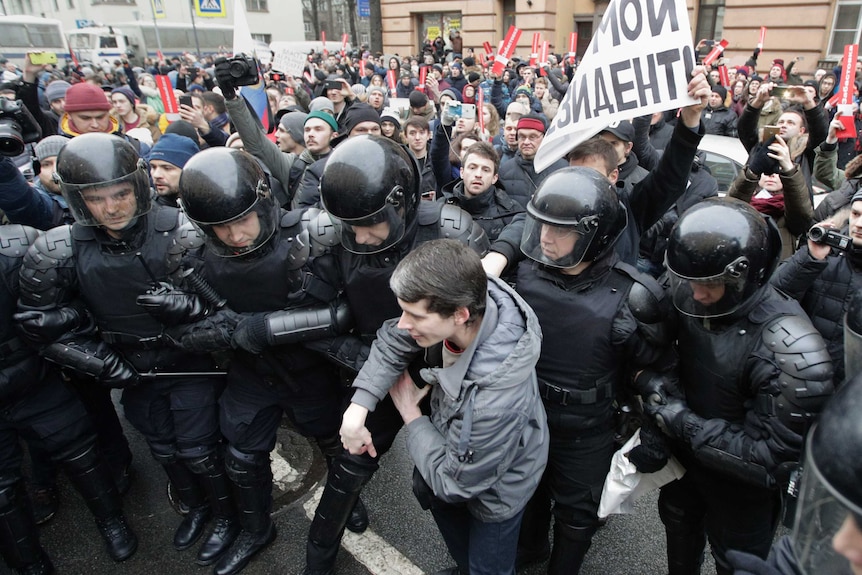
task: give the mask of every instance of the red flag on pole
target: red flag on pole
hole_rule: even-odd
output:
[[[534,33],[532,40],[532,45],[530,57],[530,67],[535,68],[539,57],[539,50],[541,35],[540,33]]]
[[[416,89],[424,93],[425,91],[425,87],[427,75],[428,67],[423,65],[419,70],[419,83]]]
[[[164,106],[164,109],[167,119],[172,122],[180,119],[179,108],[170,79],[167,75],[157,75],[154,77]]]
[[[767,28],[767,27],[763,26],[761,27],[760,28],[760,33],[759,40],[756,46],[762,50],[764,45]]]
[[[729,87],[730,83],[729,75],[728,71],[727,66],[721,64],[718,68],[720,78],[720,82],[722,86]]]
[[[545,69],[548,60],[549,42],[546,40],[542,42],[540,55],[539,59],[540,73],[543,76],[547,76],[547,73]]]
[[[577,46],[577,40],[578,36],[577,32],[571,32],[569,38],[569,49],[568,53],[569,61],[570,65],[574,65],[576,56]]]
[[[486,41],[482,43],[484,48],[486,58],[491,58],[493,54],[493,50],[491,45],[490,42]]]
[[[393,69],[389,69],[386,74],[387,78],[387,82],[389,86],[390,90],[390,97],[394,98],[397,94],[396,87],[397,78],[396,77],[396,71]]]
[[[849,138],[855,138],[857,134],[853,114],[852,108],[855,84],[854,85],[855,73],[855,63],[857,62],[858,48],[857,44],[845,45],[844,54],[844,59],[842,65],[842,73],[838,91],[836,96],[839,96],[838,105],[839,110],[837,116],[845,128],[836,132],[836,136],[840,139]]]
[[[484,91],[481,85],[478,89],[476,104],[476,109],[477,117],[480,129],[480,132],[484,133],[485,129],[484,112],[483,114],[484,106]],[[493,138],[493,134],[490,136]]]
[[[709,66],[719,58],[728,44],[728,40],[722,39],[719,44],[716,44],[703,60],[702,63],[705,66]]]
[[[505,38],[502,42],[495,59],[492,70],[494,74],[501,75],[509,61],[521,36],[521,30],[511,25]]]
[[[326,33],[322,29],[321,34],[321,39],[323,51],[323,55],[326,56],[328,55],[328,52],[326,48]]]

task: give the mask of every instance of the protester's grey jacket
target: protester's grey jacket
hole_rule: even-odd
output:
[[[487,306],[479,334],[471,345],[454,364],[447,368],[427,368],[422,370],[423,379],[433,383],[431,394],[431,415],[418,418],[408,425],[407,448],[418,470],[437,498],[450,503],[465,502],[472,515],[483,522],[499,522],[513,517],[524,507],[537,487],[547,461],[548,433],[545,412],[539,397],[534,368],[541,350],[541,331],[535,314],[519,295],[500,280],[489,277]],[[383,323],[368,360],[354,382],[356,390],[353,401],[371,409],[383,398],[413,358],[423,351],[406,331],[397,328],[397,318]]]

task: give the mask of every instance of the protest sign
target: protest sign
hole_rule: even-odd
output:
[[[272,70],[278,71],[296,77],[301,77],[305,69],[307,62],[307,55],[300,51],[285,49],[278,49],[275,53],[271,66]]]
[[[540,172],[587,138],[591,137],[613,122],[699,103],[687,95],[687,86],[695,61],[687,9],[685,0],[612,0],[585,53],[534,160],[535,169]]]
[[[836,131],[836,135],[839,139],[850,138],[855,138],[857,134],[853,114],[853,102],[855,83],[855,63],[857,62],[858,50],[858,44],[853,44],[849,45],[845,45],[841,77],[837,95],[839,95],[839,101],[837,117],[844,127],[842,130]]]

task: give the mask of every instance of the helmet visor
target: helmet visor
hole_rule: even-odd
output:
[[[694,317],[708,318],[725,316],[734,313],[745,301],[747,280],[747,258],[741,257],[729,264],[722,273],[708,277],[690,277],[680,273],[671,268],[666,258],[666,265],[668,269],[673,305],[683,314]]]
[[[64,182],[58,172],[54,172],[54,179],[59,185],[62,193],[77,223],[87,226],[102,226],[112,229],[124,229],[134,222],[136,218],[148,212],[151,208],[151,199],[149,185],[149,178],[144,161],[139,159],[137,168],[131,173],[116,179],[102,182],[79,184]]]
[[[344,248],[353,253],[360,254],[371,254],[381,252],[399,243],[405,234],[406,228],[403,215],[403,208],[392,203],[386,202],[383,207],[368,216],[352,219],[337,219],[334,215],[330,214],[337,228],[340,232],[341,242]]]
[[[274,235],[279,223],[280,210],[271,197],[260,195],[248,209],[238,216],[226,222],[212,223],[192,222],[207,238],[207,248],[219,257],[239,257],[247,255],[261,248]]]
[[[526,256],[540,263],[557,268],[569,268],[578,265],[583,259],[595,237],[598,223],[598,216],[590,216],[568,225],[543,221],[529,212],[526,217],[520,248]]]
[[[833,540],[838,532],[844,529],[860,529],[862,525],[862,515],[861,511],[834,491],[822,475],[811,455],[811,435],[810,433],[802,482],[791,539],[794,553],[802,573],[808,575],[829,573],[841,575],[853,573],[850,562],[833,548]]]

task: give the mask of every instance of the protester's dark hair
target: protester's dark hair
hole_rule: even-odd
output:
[[[409,127],[412,127],[418,130],[430,131],[430,127],[429,123],[426,118],[422,116],[418,116],[414,115],[404,122],[402,129],[402,133],[406,134]]]
[[[618,155],[612,144],[597,136],[585,141],[578,145],[567,154],[566,158],[571,165],[575,165],[578,161],[589,158],[594,158],[602,160],[606,167],[606,175],[611,173],[618,166]]]
[[[397,298],[408,303],[416,303],[425,299],[428,312],[439,314],[443,317],[451,317],[460,307],[466,307],[470,315],[468,323],[484,315],[487,295],[487,277],[477,253],[459,241],[450,239],[441,239],[423,243],[407,255],[398,265],[390,279],[390,287]]]
[[[799,116],[801,120],[801,125],[807,133],[808,129],[808,124],[803,106],[795,105],[787,108],[783,113],[791,113],[795,114]]]
[[[470,139],[478,141],[482,141],[482,137],[478,132],[478,126],[468,132],[462,133],[455,137],[451,142],[449,152],[449,159],[451,164],[457,167],[461,165],[461,161],[462,143],[464,139]]]
[[[226,112],[226,109],[223,96],[214,92],[208,91],[202,94],[202,98],[206,104],[212,105],[214,109],[217,114],[222,114]]]
[[[475,155],[492,161],[494,166],[494,174],[496,175],[499,169],[500,159],[493,146],[489,142],[480,141],[470,146],[466,151],[463,157],[462,165],[467,163],[468,158],[472,155]]]

